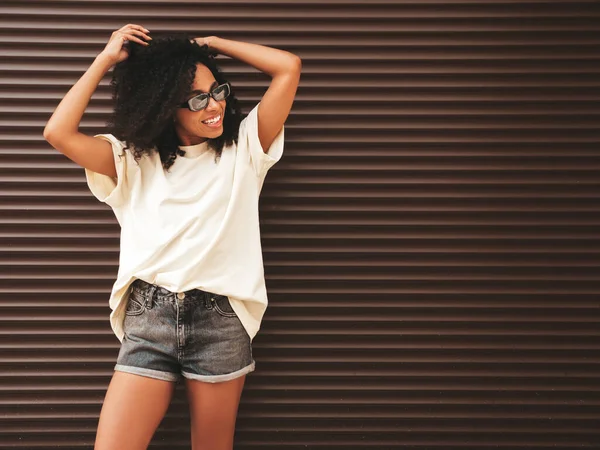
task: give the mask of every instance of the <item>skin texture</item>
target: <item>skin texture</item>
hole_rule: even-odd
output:
[[[174,382],[164,381],[129,373],[115,371],[108,388],[102,407],[95,441],[94,450],[146,450],[149,445],[171,402],[175,386]],[[232,450],[238,408],[246,376],[244,375],[235,379],[219,383],[205,383],[200,381],[185,379],[189,403],[192,450]]]
[[[192,450],[232,450],[233,446],[236,418],[240,400],[246,376],[244,375],[235,379],[219,383],[206,383],[195,380],[185,379],[190,410]]]
[[[148,446],[170,403],[174,390],[174,383],[123,372],[115,371],[110,382],[101,410],[95,443],[94,450],[145,450]]]
[[[227,99],[217,102],[211,96],[209,104],[203,111],[192,111],[186,108],[179,108],[175,114],[175,130],[182,145],[195,145],[220,136],[223,132],[223,123],[218,129],[212,128],[202,123],[202,121],[217,115],[222,115],[224,124],[225,118],[225,110]],[[200,90],[204,92],[209,92],[211,86],[216,80],[211,71],[205,65],[198,63],[194,80],[191,90]],[[195,94],[190,94],[187,99],[192,98]]]

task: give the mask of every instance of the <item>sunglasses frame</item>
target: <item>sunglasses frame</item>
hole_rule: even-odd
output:
[[[229,82],[225,82],[214,88],[211,92],[205,93],[201,93],[191,98],[185,102],[179,105],[180,108],[186,108],[194,112],[201,111],[205,109],[209,105],[211,97],[218,101],[214,96],[214,91],[220,88],[225,85],[227,85],[228,93],[224,100],[231,94],[231,86]],[[200,109],[193,109],[190,102],[198,97],[203,95],[208,96],[208,101],[204,107]]]

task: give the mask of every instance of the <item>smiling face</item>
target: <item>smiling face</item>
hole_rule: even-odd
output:
[[[226,106],[226,99],[217,102],[214,98],[210,97],[209,103],[205,109],[200,111],[192,111],[186,108],[179,108],[175,114],[175,128],[181,145],[195,145],[220,136],[223,132],[223,124]],[[218,83],[210,70],[205,65],[198,63],[196,73],[191,92],[186,99],[187,100],[200,93],[205,93],[210,91],[216,87]],[[220,123],[213,125],[202,122],[217,116],[221,116]]]

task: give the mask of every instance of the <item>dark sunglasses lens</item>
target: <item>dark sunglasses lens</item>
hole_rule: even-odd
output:
[[[213,94],[215,98],[215,100],[220,101],[228,97],[230,90],[229,91],[229,86],[228,84],[224,84],[219,86],[213,91]]]
[[[208,105],[208,95],[204,94],[201,94],[191,99],[189,103],[190,103],[193,110],[200,110],[204,108]]]

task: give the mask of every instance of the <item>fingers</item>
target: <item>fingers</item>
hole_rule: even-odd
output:
[[[121,37],[122,37],[123,43],[130,41],[136,42],[145,46],[149,45],[149,43],[138,38],[133,35],[134,34],[123,33]]]
[[[143,32],[138,30],[129,30],[129,32],[128,33],[137,35],[138,36],[142,36],[146,38],[148,40],[152,40],[152,38],[150,36]]]
[[[131,24],[127,24],[118,31],[122,33],[124,40],[129,40],[137,42],[144,45],[149,45],[148,42],[141,40],[135,36],[141,36],[148,40],[153,40],[148,34],[150,31],[143,27],[138,25]]]
[[[133,24],[128,24],[121,28],[121,30],[124,30],[126,28],[133,28],[147,32],[147,33],[150,32],[149,30],[141,26]]]

